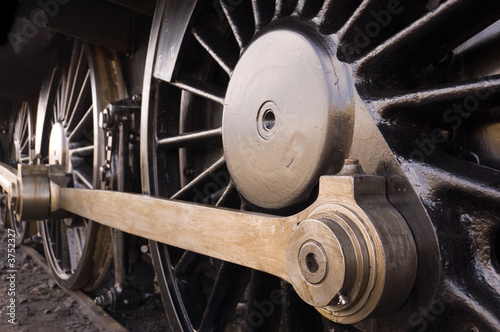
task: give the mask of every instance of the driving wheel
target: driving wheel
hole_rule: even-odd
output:
[[[319,176],[338,174],[346,158],[358,159],[366,172],[386,177],[388,199],[404,216],[413,233],[418,251],[418,272],[412,295],[394,294],[394,299],[403,303],[395,312],[363,317],[352,309],[329,312],[307,306],[287,283],[268,275],[152,241],[151,246],[154,265],[170,325],[174,331],[245,330],[249,331],[332,331],[385,331],[453,328],[462,331],[493,331],[500,321],[500,315],[490,304],[500,302],[500,284],[498,255],[499,211],[499,139],[500,60],[498,52],[500,4],[495,1],[450,0],[446,1],[296,1],[223,0],[219,1],[159,1],[155,15],[148,54],[143,101],[141,153],[143,193],[199,203],[281,215],[290,215],[309,205],[317,195]],[[348,306],[348,298],[337,306]],[[262,255],[273,255],[263,249]]]
[[[76,188],[101,189],[102,181],[99,169],[104,159],[104,141],[103,134],[98,126],[98,114],[111,101],[122,98],[124,94],[121,74],[116,71],[118,59],[113,52],[75,40],[68,46],[69,54],[61,54],[61,63],[68,64],[53,69],[43,87],[40,98],[39,112],[43,112],[41,132],[37,132],[37,138],[50,137],[47,141],[41,142],[39,156],[42,162],[52,165],[61,165],[67,174],[71,175],[70,185]],[[56,280],[64,288],[91,290],[98,286],[104,277],[111,261],[111,242],[109,229],[87,219],[76,216],[66,216],[62,218],[50,219],[40,223],[45,252]]]

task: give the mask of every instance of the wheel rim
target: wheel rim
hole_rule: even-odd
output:
[[[498,273],[494,266],[496,208],[490,207],[481,214],[477,208],[460,209],[461,215],[452,211],[456,203],[443,193],[454,184],[460,188],[456,194],[472,193],[498,203],[498,181],[487,179],[498,175],[498,149],[491,147],[495,139],[481,129],[497,130],[498,81],[499,65],[497,57],[490,57],[488,68],[481,67],[475,43],[484,45],[486,38],[479,33],[500,18],[500,6],[492,1],[478,6],[472,1],[449,1],[430,7],[429,1],[418,1],[404,6],[373,1],[249,1],[212,3],[200,1],[181,6],[179,2],[159,3],[150,41],[146,78],[143,103],[143,131],[149,139],[141,143],[143,191],[149,194],[209,204],[224,204],[230,207],[288,214],[308,203],[314,195],[314,180],[300,187],[300,195],[286,202],[266,186],[270,179],[265,176],[247,176],[253,169],[245,165],[245,143],[251,152],[257,144],[248,144],[249,134],[240,134],[271,121],[270,132],[279,121],[279,111],[274,111],[275,99],[264,97],[249,108],[252,124],[242,129],[235,128],[245,115],[230,107],[246,104],[231,94],[232,85],[246,86],[244,79],[237,81],[240,63],[263,38],[280,29],[307,37],[310,32],[331,47],[335,63],[339,61],[352,80],[352,123],[345,119],[340,123],[353,131],[340,134],[346,140],[334,150],[341,153],[334,161],[339,162],[348,156],[358,158],[369,173],[375,173],[387,177],[389,199],[407,219],[419,247],[419,271],[414,292],[407,302],[393,317],[359,324],[358,328],[369,330],[370,324],[377,324],[382,329],[407,329],[425,324],[439,328],[440,320],[425,321],[425,316],[413,315],[421,307],[427,308],[443,297],[463,301],[467,289],[473,289],[477,300],[484,289],[496,289],[492,294],[498,294]],[[183,263],[185,252],[156,243],[151,243],[153,259],[169,321],[174,329],[192,330],[221,329],[222,324],[245,317],[247,325],[253,311],[241,306],[248,295],[248,286],[236,283],[232,302],[236,308],[219,307],[229,318],[202,325],[212,303],[210,294],[196,295],[202,309],[189,309],[187,286],[188,281],[175,275],[176,265]],[[431,154],[424,135],[431,129],[444,125],[447,105],[466,100],[471,94],[481,101],[481,108],[486,113],[475,118],[476,123],[452,130],[444,129]],[[474,235],[465,229],[459,231],[446,227],[446,216],[467,220],[472,225],[480,225],[484,248],[482,257],[473,254],[465,260],[457,259],[449,248],[441,247],[445,243],[453,248],[449,233],[467,239]],[[272,319],[281,320],[282,330],[299,330],[303,321],[291,313],[302,313],[293,291],[277,283],[286,300]],[[445,268],[441,262],[449,259],[466,264],[475,273],[485,273],[492,280],[480,285],[450,282],[460,273]],[[474,318],[456,326],[493,326],[500,319],[490,311],[485,316],[468,305],[447,314],[456,317],[471,312]],[[470,8],[482,13],[464,27],[465,15]],[[463,144],[457,136],[481,135],[473,144]],[[246,191],[252,181],[272,193]],[[335,174],[337,168],[325,169],[321,164],[315,178],[322,174]],[[453,166],[453,162],[478,173],[473,176]],[[463,27],[463,32],[449,31],[450,22]],[[161,24],[171,24],[173,33],[165,34]],[[237,92],[242,99],[253,93],[251,89]],[[265,110],[272,110],[275,119],[265,117]],[[248,72],[249,82],[253,78],[250,66],[241,72]],[[257,130],[255,140],[268,138]],[[481,158],[482,166],[468,163]],[[440,202],[440,213],[435,211],[436,201]],[[213,122],[199,120],[202,114]],[[483,191],[473,184],[484,183]],[[193,160],[194,148],[200,158]],[[436,180],[431,186],[426,178]],[[255,272],[248,279],[252,285]],[[470,154],[464,146],[477,152]],[[437,37],[437,30],[446,32]],[[216,276],[211,284],[218,285]],[[419,112],[429,117],[423,119]]]
[[[76,188],[99,189],[101,185],[101,179],[99,175],[99,167],[103,161],[103,137],[98,125],[98,114],[106,103],[120,96],[123,91],[118,75],[109,69],[114,66],[113,61],[117,61],[114,54],[98,48],[91,47],[76,40],[71,48],[71,53],[65,61],[68,65],[54,70],[51,76],[51,83],[45,85],[46,89],[42,91],[40,100],[47,102],[40,106],[45,110],[45,131],[50,139],[45,144],[48,148],[41,158],[51,164],[61,164],[72,177],[71,185]],[[65,218],[47,220],[40,223],[45,252],[57,282],[64,288],[92,290],[96,288],[102,281],[110,264],[111,256],[111,245],[109,229],[89,220],[75,216]],[[109,89],[101,92],[102,84],[108,84],[115,81],[116,85],[108,85]],[[39,133],[41,139],[44,134]]]

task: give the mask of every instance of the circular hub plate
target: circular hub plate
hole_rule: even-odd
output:
[[[254,41],[243,54],[232,75],[226,96],[223,120],[223,140],[227,164],[233,180],[240,193],[252,204],[267,209],[280,209],[299,203],[308,197],[321,175],[335,173],[339,171],[350,147],[352,135],[354,106],[349,69],[330,52],[334,49],[333,42],[309,33],[277,29],[264,34]]]
[[[49,165],[57,164],[69,167],[70,163],[69,156],[68,144],[65,131],[63,127],[60,123],[55,123],[52,128],[50,137],[49,146]]]

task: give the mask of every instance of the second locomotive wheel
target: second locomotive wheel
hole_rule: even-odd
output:
[[[121,99],[125,95],[121,75],[115,68],[118,68],[116,55],[112,52],[76,40],[69,48],[69,54],[63,54],[60,63],[67,63],[53,70],[43,87],[40,98],[39,113],[43,111],[43,115],[37,118],[45,123],[37,126],[43,132],[37,132],[37,139],[46,139],[38,146],[43,147],[38,154],[43,163],[62,165],[72,179],[70,185],[76,188],[100,189],[102,184],[99,168],[104,162],[104,137],[98,125],[98,115],[110,101]],[[64,288],[91,290],[98,286],[105,276],[111,260],[111,242],[109,229],[94,222],[77,216],[70,216],[65,218],[53,219],[40,222],[41,231],[46,255],[57,282]]]
[[[380,331],[442,329],[452,320],[455,330],[494,330],[500,319],[488,303],[498,303],[500,284],[495,254],[498,250],[498,140],[493,133],[498,127],[498,114],[500,62],[494,52],[498,26],[500,6],[497,1],[450,0],[442,2],[416,1],[258,1],[159,1],[150,38],[142,110],[141,154],[143,193],[198,203],[285,215],[293,214],[315,199],[319,176],[337,174],[345,158],[358,158],[367,172],[386,177],[388,200],[405,216],[418,248],[418,272],[413,291],[409,298],[393,295],[400,308],[390,314],[366,319],[345,301],[340,301],[336,313],[307,306],[288,284],[270,276],[158,243],[151,242],[152,256],[169,322],[175,331],[251,330],[318,331],[322,329]],[[424,310],[444,301],[448,304],[438,316],[428,320]],[[458,256],[457,247],[467,256]]]

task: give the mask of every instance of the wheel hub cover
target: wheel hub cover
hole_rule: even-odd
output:
[[[228,169],[239,192],[252,204],[267,209],[280,209],[299,203],[308,197],[322,174],[338,173],[348,153],[352,139],[354,108],[351,75],[347,66],[339,62],[332,53],[333,42],[322,36],[283,29],[277,29],[264,34],[254,41],[243,54],[231,77],[225,100],[223,120],[223,142]]]
[[[65,166],[67,172],[69,172],[71,168],[69,152],[67,139],[66,132],[63,127],[60,123],[55,123],[52,128],[50,137],[49,146],[49,165],[57,164]]]

